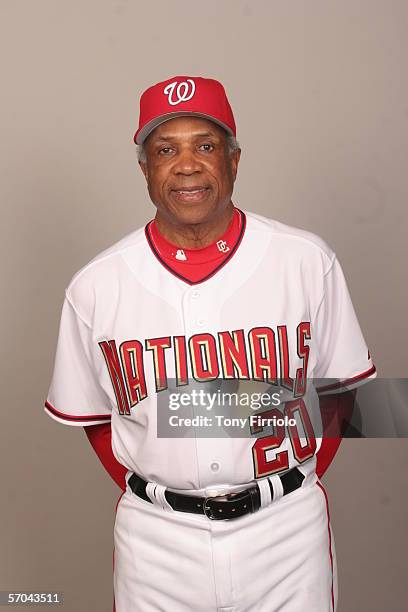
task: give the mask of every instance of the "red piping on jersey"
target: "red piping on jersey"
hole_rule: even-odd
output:
[[[153,220],[148,223],[145,227],[145,234],[149,245],[153,253],[160,263],[173,275],[190,285],[196,285],[206,281],[213,276],[230,260],[237,250],[243,238],[246,226],[246,216],[240,209],[236,209],[241,213],[242,224],[239,236],[236,243],[227,257],[209,274],[205,277],[197,281],[192,281],[185,277],[179,274],[166,263],[157,250],[151,238],[150,234],[149,227]]]
[[[86,421],[107,420],[105,421],[111,420],[111,415],[105,415],[107,414],[99,415],[88,415],[82,416],[84,415],[78,416],[70,415],[63,413],[59,411],[47,401],[46,401],[44,405],[51,413],[60,418],[69,421],[74,421],[79,422]]]
[[[376,372],[376,367],[373,365],[370,369],[354,377],[337,382],[329,385],[318,387],[316,389],[317,392],[321,392],[338,388],[350,385],[363,379],[371,375]]]
[[[327,518],[328,524],[327,522],[328,527],[329,545],[329,550],[331,569],[331,600],[333,612],[334,612],[335,608],[334,597],[334,576],[333,563],[332,546],[332,542],[330,526],[330,516],[328,500],[327,494],[322,484],[318,480],[316,483],[322,491],[324,495],[325,499]]]
[[[115,512],[115,521],[116,519],[117,509],[120,502],[125,492],[126,491],[123,491],[118,500],[116,505]],[[112,561],[113,563],[113,572],[114,574],[115,566],[115,547],[113,547]],[[115,597],[115,595],[113,595],[113,612],[116,612]]]

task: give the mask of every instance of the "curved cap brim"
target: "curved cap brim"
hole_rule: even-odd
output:
[[[234,135],[231,129],[225,124],[212,116],[208,115],[208,114],[191,111],[179,111],[165,114],[155,118],[149,122],[139,131],[137,131],[134,137],[134,142],[139,145],[141,145],[150,133],[158,126],[174,118],[182,116],[195,116],[207,119],[215,123],[227,131],[228,135]]]

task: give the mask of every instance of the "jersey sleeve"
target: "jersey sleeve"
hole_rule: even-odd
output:
[[[56,420],[66,424],[83,426],[109,422],[111,418],[111,406],[109,398],[99,383],[93,360],[92,344],[92,330],[78,314],[70,300],[66,294],[62,309],[52,380],[45,404],[45,410],[47,414]]]
[[[357,319],[342,269],[335,255],[330,267],[324,278],[324,289],[323,296],[317,311],[314,322],[317,356],[317,366],[315,371],[316,389],[319,394],[336,393],[354,388],[376,376],[376,369],[373,363]]]

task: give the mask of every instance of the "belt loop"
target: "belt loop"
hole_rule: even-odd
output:
[[[164,510],[174,511],[174,510],[167,500],[165,496],[165,493],[166,487],[163,486],[158,484],[156,487],[155,492],[156,497],[159,503]]]
[[[272,499],[271,490],[267,478],[263,478],[265,479],[260,479],[256,482],[259,488],[260,494],[261,508],[263,508],[271,504]]]
[[[160,506],[163,510],[175,511],[173,509],[165,497],[165,492],[166,488],[162,485],[152,482],[148,482],[146,486],[146,493],[147,495],[154,505]]]
[[[284,493],[282,482],[280,478],[277,474],[273,475],[268,477],[268,478],[273,490],[273,500],[276,501],[283,497]]]

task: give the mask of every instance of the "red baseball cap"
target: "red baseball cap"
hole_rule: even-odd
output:
[[[140,107],[139,126],[134,136],[134,143],[142,144],[151,131],[164,122],[179,116],[192,115],[208,119],[223,127],[231,135],[236,136],[236,128],[233,113],[222,84],[216,80],[202,77],[176,76],[147,88],[140,98]]]

